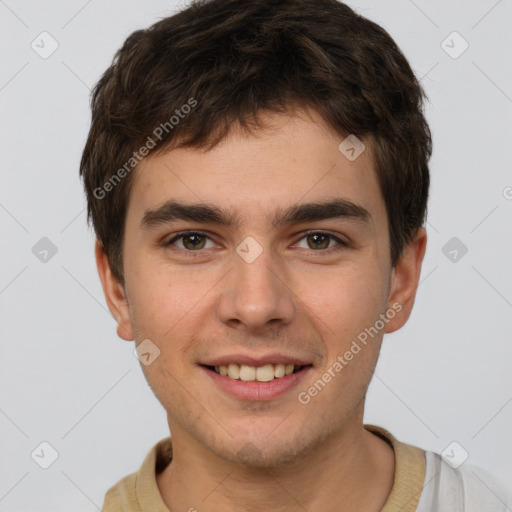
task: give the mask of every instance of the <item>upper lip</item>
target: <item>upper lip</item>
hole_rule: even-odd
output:
[[[259,367],[269,364],[292,364],[296,366],[303,366],[313,364],[308,360],[293,356],[276,353],[269,353],[269,354],[258,356],[253,356],[245,354],[232,354],[209,359],[200,363],[200,364],[208,366],[227,366],[230,364],[235,364]]]

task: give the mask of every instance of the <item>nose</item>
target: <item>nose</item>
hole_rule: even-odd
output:
[[[218,302],[217,311],[219,320],[231,327],[243,328],[251,333],[264,332],[270,325],[274,329],[291,322],[296,310],[293,292],[290,287],[282,267],[272,256],[269,250],[265,249],[256,260],[249,263],[237,254],[233,255],[233,267],[226,277]]]

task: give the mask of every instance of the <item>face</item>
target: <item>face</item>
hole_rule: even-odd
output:
[[[123,255],[125,283],[124,291],[110,274],[104,254],[97,248],[98,265],[110,308],[118,321],[120,337],[146,343],[151,364],[141,366],[151,387],[166,410],[171,432],[176,442],[190,443],[222,458],[262,466],[284,463],[330,439],[361,425],[365,394],[377,360],[383,333],[396,330],[408,319],[424,249],[423,233],[404,252],[402,260],[395,268],[391,267],[387,215],[368,147],[354,162],[337,149],[343,138],[329,130],[316,114],[297,116],[265,115],[266,128],[250,136],[235,130],[212,150],[178,149],[144,160],[136,170],[127,213]]]

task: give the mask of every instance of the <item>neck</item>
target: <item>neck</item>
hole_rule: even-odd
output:
[[[165,470],[157,476],[157,483],[166,506],[171,510],[189,510],[235,512],[254,512],[269,508],[275,512],[314,510],[334,511],[341,512],[358,509],[370,512],[381,510],[392,488],[395,462],[392,448],[383,440],[364,429],[361,423],[331,438],[326,439],[294,461],[276,468],[254,469],[220,458],[178,429],[173,428],[173,460]]]

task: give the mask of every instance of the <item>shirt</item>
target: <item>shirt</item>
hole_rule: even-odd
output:
[[[364,425],[366,429],[388,442],[395,452],[395,470],[393,486],[386,502],[381,512],[510,512],[512,508],[512,495],[487,473],[473,466],[464,464],[455,469],[438,454],[399,441],[385,429],[371,425]],[[156,474],[162,471],[172,460],[172,449],[171,436],[156,443],[146,457],[139,471],[125,477],[107,491],[102,512],[170,512],[166,506],[159,491],[156,480]]]

